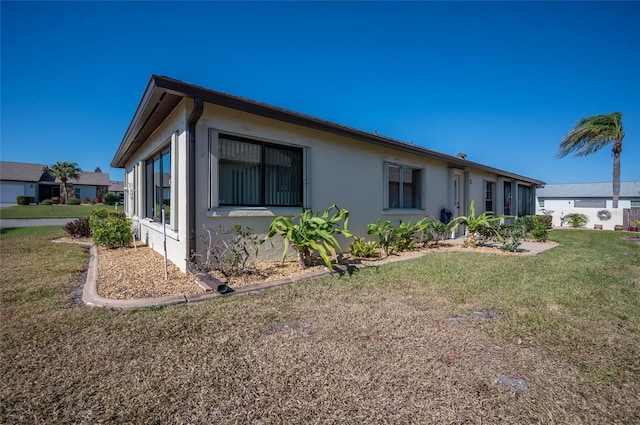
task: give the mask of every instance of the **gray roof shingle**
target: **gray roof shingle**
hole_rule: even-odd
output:
[[[547,184],[543,187],[537,189],[536,193],[539,198],[612,198],[613,194],[612,182],[604,182],[602,183],[580,183],[558,184]],[[640,181],[630,181],[626,182],[621,182],[620,194],[620,198],[640,198]]]

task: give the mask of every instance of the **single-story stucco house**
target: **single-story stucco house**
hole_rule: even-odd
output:
[[[367,225],[378,220],[416,220],[428,215],[439,220],[442,209],[449,209],[455,216],[467,214],[470,201],[474,200],[479,211],[492,210],[497,214],[526,215],[535,213],[535,192],[541,181],[434,151],[418,146],[277,107],[161,76],[152,75],[137,108],[111,163],[112,167],[125,169],[125,211],[132,218],[141,239],[158,251],[163,250],[163,231],[160,211],[166,211],[168,258],[182,270],[186,270],[190,254],[205,249],[199,237],[203,228],[216,228],[236,223],[251,226],[257,234],[264,234],[272,220],[278,215],[295,216],[304,207],[320,212],[333,204],[350,211],[349,229],[359,236],[366,236]],[[260,255],[278,257],[281,248],[268,249],[266,243]]]
[[[538,211],[553,215],[553,226],[562,226],[561,220],[563,216],[573,213],[585,214],[589,220],[589,225],[601,225],[603,229],[613,229],[617,224],[627,229],[632,221],[640,218],[640,181],[620,182],[618,209],[612,209],[613,197],[613,187],[612,182],[586,183],[547,184],[537,189]]]
[[[43,173],[44,164],[25,163],[19,162],[0,161],[0,203],[15,204],[18,196],[33,196],[38,203],[46,199],[60,197],[62,182],[46,173]],[[70,193],[70,198],[95,200],[102,199],[112,185],[120,182],[111,182],[108,172],[104,173],[97,167],[94,172],[81,172],[78,179],[69,179],[67,183]]]

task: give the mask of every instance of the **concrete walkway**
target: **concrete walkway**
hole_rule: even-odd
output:
[[[66,225],[70,221],[76,220],[76,218],[54,218],[50,219],[0,219],[0,228],[32,227],[51,226],[62,226]]]

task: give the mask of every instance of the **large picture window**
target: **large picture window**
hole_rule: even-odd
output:
[[[303,150],[298,148],[282,146],[229,135],[220,135],[218,147],[219,187],[219,206],[293,206],[298,207],[303,205]]]
[[[146,161],[146,207],[147,217],[154,219],[156,221],[162,221],[162,216],[163,210],[165,215],[165,222],[171,225],[171,184],[172,180],[171,171],[171,155],[170,148],[166,148],[158,154]]]
[[[388,203],[387,208],[391,209],[408,208],[421,208],[421,170],[419,169],[399,165],[387,164],[387,171]]]

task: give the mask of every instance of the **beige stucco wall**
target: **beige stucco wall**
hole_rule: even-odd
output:
[[[498,176],[477,170],[452,169],[444,162],[340,136],[241,112],[216,105],[205,104],[204,111],[196,127],[196,188],[195,217],[197,252],[203,252],[205,246],[200,237],[205,234],[203,227],[217,229],[220,225],[229,226],[236,223],[252,227],[255,232],[262,235],[277,215],[293,216],[300,212],[300,208],[271,208],[221,207],[217,205],[217,134],[221,132],[258,140],[304,148],[304,192],[305,206],[315,211],[321,211],[334,203],[350,211],[349,230],[360,236],[366,236],[367,224],[376,222],[379,218],[396,224],[400,221],[415,221],[426,216],[439,220],[441,209],[448,208],[455,212],[453,181],[456,175],[461,179],[459,214],[468,214],[468,202],[474,198],[479,211],[484,209],[483,180],[495,181],[498,193],[501,182]],[[186,229],[187,212],[186,161],[186,121],[193,108],[193,100],[185,99],[126,164],[126,187],[130,188],[137,179],[138,184],[130,194],[126,194],[128,212],[138,229],[141,239],[160,253],[163,249],[161,225],[145,218],[144,175],[144,162],[172,139],[172,209],[173,223],[167,234],[167,247],[169,259],[182,269],[187,269],[188,245]],[[423,169],[422,195],[424,209],[384,210],[385,183],[384,178],[385,162]],[[279,258],[283,247],[282,242],[276,237],[273,244],[267,243],[261,247],[261,257]],[[343,250],[348,250],[350,242],[340,238]],[[500,206],[498,194],[495,203]]]
[[[171,214],[171,224],[166,226],[167,248],[167,257],[183,271],[186,271],[187,244],[186,219],[185,207],[187,194],[185,180],[177,170],[186,170],[186,119],[188,115],[186,102],[182,102],[156,130],[145,143],[126,164],[125,169],[126,182],[125,187],[133,187],[133,193],[125,195],[125,207],[141,240],[160,253],[164,252],[163,233],[162,224],[145,217],[145,196],[144,191],[145,161],[171,143],[172,169],[172,176],[171,189],[172,193]],[[137,174],[138,187],[134,187],[134,174]],[[138,210],[133,210],[135,204]]]

